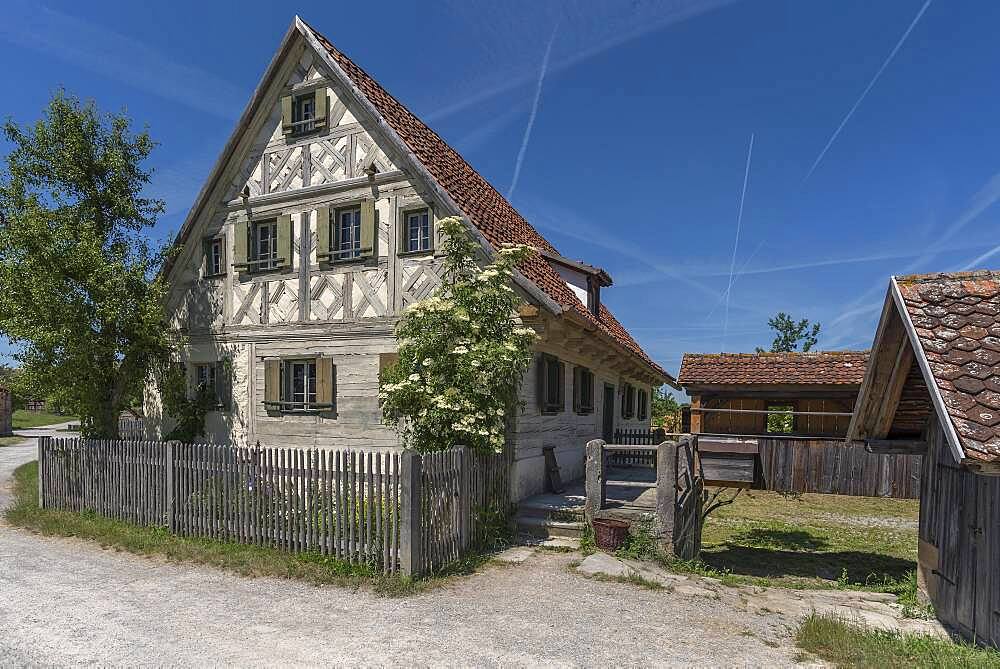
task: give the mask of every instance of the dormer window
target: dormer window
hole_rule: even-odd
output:
[[[600,298],[601,284],[596,278],[596,277],[592,275],[587,277],[588,287],[588,296],[587,309],[595,316],[599,316],[600,312]]]

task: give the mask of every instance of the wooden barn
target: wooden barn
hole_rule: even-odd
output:
[[[892,277],[866,372],[848,433],[848,439],[864,439],[888,451],[924,453],[920,501],[918,578],[941,620],[967,638],[986,645],[1000,645],[1000,271],[973,272]]]
[[[0,387],[0,436],[6,436],[12,434],[12,393],[6,388]]]

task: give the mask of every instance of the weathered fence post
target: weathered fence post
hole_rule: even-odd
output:
[[[657,493],[656,510],[658,530],[662,549],[669,554],[673,554],[674,549],[675,517],[677,486],[677,456],[678,446],[677,442],[663,441],[657,448],[657,467],[656,471]]]
[[[38,504],[39,508],[45,508],[45,486],[46,456],[51,438],[46,436],[44,437],[39,437],[37,441],[37,449],[38,471],[37,477],[38,497]]]
[[[174,467],[175,445],[179,446],[181,441],[167,441],[165,445],[165,470],[166,474],[165,481],[165,506],[167,518],[167,525],[171,533],[175,532],[176,526],[175,520]]]
[[[605,440],[596,439],[588,442],[586,446],[586,481],[585,486],[586,496],[585,511],[587,519],[592,521],[596,514],[602,509],[605,498],[606,490],[605,461],[604,452]]]
[[[399,549],[400,569],[405,576],[419,576],[423,566],[423,558],[421,554],[422,540],[421,514],[422,504],[422,456],[411,450],[404,450],[401,456],[400,469],[400,499],[401,505],[400,516]]]
[[[460,552],[465,550],[470,546],[471,524],[471,454],[469,448],[465,446],[458,446],[459,476],[459,540]]]

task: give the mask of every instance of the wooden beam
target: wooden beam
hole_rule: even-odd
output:
[[[961,460],[962,465],[976,474],[986,476],[1000,476],[1000,461],[989,462],[968,458]]]
[[[921,455],[926,453],[927,449],[927,442],[920,440],[905,440],[901,439],[895,440],[873,439],[867,441],[865,448],[867,452],[875,454]]]
[[[892,371],[886,389],[882,395],[871,436],[875,439],[883,439],[888,435],[914,358],[913,352],[908,340],[904,337],[895,358]]]

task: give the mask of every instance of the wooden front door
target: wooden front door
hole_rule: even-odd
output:
[[[615,400],[615,387],[611,385],[605,384],[603,395],[603,412],[602,416],[603,422],[602,437],[606,443],[610,443],[614,437],[614,422]]]

